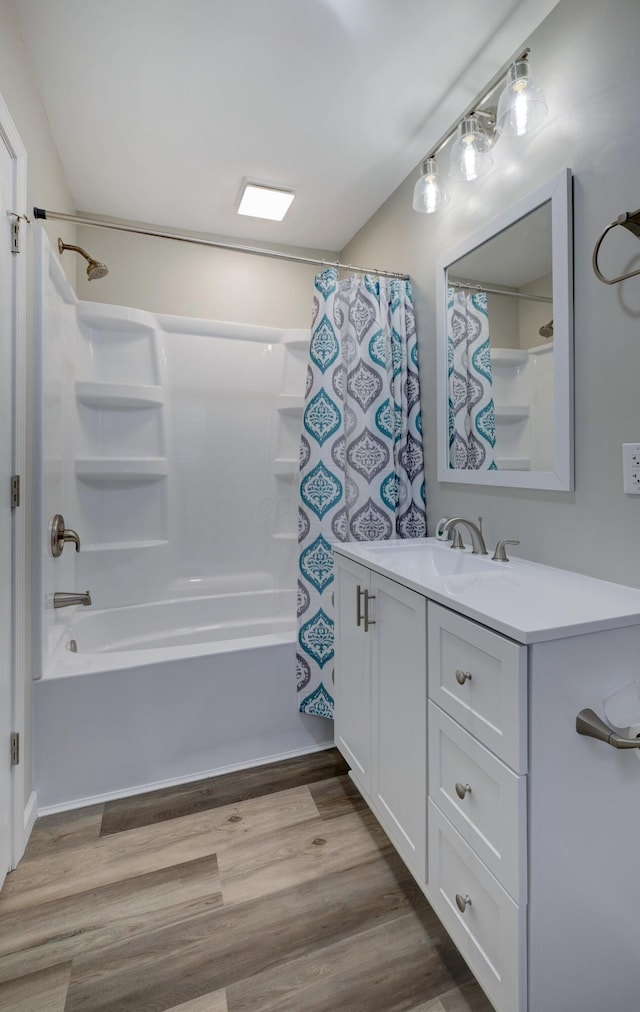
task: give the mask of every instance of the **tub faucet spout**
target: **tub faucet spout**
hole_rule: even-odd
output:
[[[83,593],[71,592],[55,592],[53,596],[53,608],[59,608],[77,605],[90,606],[92,603],[90,592],[87,591]]]

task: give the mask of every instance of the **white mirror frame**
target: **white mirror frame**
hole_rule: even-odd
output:
[[[573,323],[572,175],[570,169],[565,169],[514,206],[500,215],[463,243],[438,258],[436,280],[438,481],[476,485],[568,491],[574,490]],[[447,346],[447,271],[451,265],[550,200],[552,216],[552,286],[554,333],[554,471],[503,471],[455,469],[449,467]]]

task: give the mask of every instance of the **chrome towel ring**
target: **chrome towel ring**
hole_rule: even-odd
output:
[[[613,223],[606,228],[598,240],[594,248],[592,259],[592,263],[595,274],[603,283],[610,285],[616,284],[627,279],[640,274],[640,269],[635,270],[630,272],[610,279],[604,276],[599,268],[597,260],[599,251],[606,234],[616,227],[621,226],[629,230],[640,240],[640,209],[633,212],[625,212],[619,216]]]

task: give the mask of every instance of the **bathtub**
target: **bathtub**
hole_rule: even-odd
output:
[[[333,722],[297,712],[295,673],[295,593],[275,590],[179,599],[104,610],[74,608],[59,630],[43,665],[42,678],[34,682],[34,736],[36,787],[39,814],[73,808],[256,765],[332,746]]]

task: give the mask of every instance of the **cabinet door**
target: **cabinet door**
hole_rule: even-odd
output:
[[[378,814],[389,836],[421,884],[426,882],[427,711],[426,600],[420,595],[372,572],[370,615],[375,622],[371,644],[374,756],[373,795]]]
[[[368,796],[371,791],[371,699],[370,642],[373,629],[366,631],[362,620],[364,612],[364,594],[369,592],[369,570],[351,561],[335,555],[335,683],[334,688],[335,710],[334,731],[335,743],[351,768],[353,778]]]

